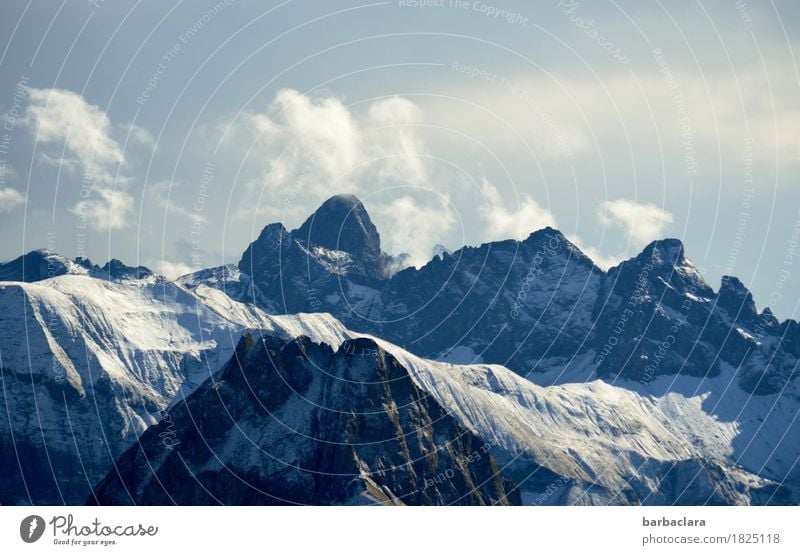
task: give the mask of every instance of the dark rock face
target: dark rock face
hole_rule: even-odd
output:
[[[151,270],[143,266],[138,266],[134,267],[125,265],[123,262],[117,259],[111,259],[102,267],[95,267],[91,269],[91,274],[95,277],[112,281],[126,279],[143,279],[153,275]]]
[[[596,359],[599,375],[607,377],[619,375],[642,382],[650,381],[659,375],[680,373],[698,376],[713,376],[719,373],[714,346],[698,340],[708,314],[703,300],[713,298],[715,294],[684,255],[683,245],[675,239],[651,242],[638,257],[623,263],[609,271],[596,309],[597,323],[592,343],[602,345]]]
[[[0,281],[34,282],[69,273],[69,261],[66,259],[46,250],[34,250],[11,261],[0,264]]]
[[[444,356],[453,347],[466,344],[486,361],[502,363],[520,372],[530,371],[542,360],[569,360],[580,348],[580,337],[561,330],[588,324],[602,273],[559,232],[550,228],[538,231],[522,242],[506,241],[461,249],[450,255],[445,253],[418,270],[410,268],[395,275],[383,291],[381,297],[389,315],[379,327],[379,332],[410,349],[432,357]],[[365,325],[363,317],[361,322],[353,321],[352,326]]]
[[[248,247],[238,265],[239,269],[247,274],[267,278],[279,276],[282,268],[302,270],[303,262],[307,267],[307,278],[313,280],[319,271],[342,275],[357,276],[363,278],[379,279],[384,277],[386,265],[392,260],[380,249],[380,237],[362,204],[356,197],[343,195],[333,197],[326,202],[296,230],[289,232],[280,224],[270,224],[263,229],[257,240]],[[270,288],[269,280],[259,280],[258,286]]]
[[[297,230],[288,233],[279,223],[267,226],[257,240],[248,247],[238,267],[242,273],[229,281],[217,280],[208,284],[230,291],[247,290],[244,300],[276,313],[330,312],[351,329],[372,333],[428,358],[454,357],[460,362],[482,361],[503,364],[525,376],[555,369],[612,379],[619,376],[646,384],[661,375],[717,376],[723,363],[739,369],[742,387],[753,393],[777,392],[795,375],[800,343],[796,322],[779,323],[768,310],[758,313],[751,294],[738,279],[727,276],[716,294],[685,256],[682,243],[674,238],[651,242],[640,255],[604,273],[559,232],[549,228],[535,232],[523,241],[501,241],[449,252],[441,248],[427,265],[386,276],[388,256],[380,252],[380,239],[363,206],[354,196],[331,198]]]
[[[350,283],[368,288],[380,286],[393,262],[391,257],[380,250],[380,237],[362,204],[354,196],[335,196],[328,200],[298,229],[290,232],[281,224],[271,224],[265,227],[257,239],[247,248],[238,264],[240,274],[229,279],[215,280],[214,285],[229,292],[244,291],[244,295],[234,298],[259,305],[269,311],[279,313],[318,312],[322,304],[322,298],[348,288]],[[190,286],[199,282],[193,273],[182,282]]]
[[[161,423],[144,433],[140,441],[117,460],[117,468],[98,484],[89,502],[103,504],[339,504],[362,503],[412,504],[520,504],[520,498],[512,483],[500,473],[485,443],[458,425],[440,406],[415,385],[407,369],[370,339],[347,340],[336,352],[303,337],[287,342],[268,337],[244,336],[233,358],[215,379],[206,382],[186,400],[173,407]]]
[[[331,251],[341,251],[352,254],[352,265],[348,267],[349,272],[377,278],[383,277],[383,267],[386,255],[382,254],[379,234],[360,200],[351,195],[337,195],[324,202],[317,211],[304,222],[292,235],[312,252],[318,247]]]

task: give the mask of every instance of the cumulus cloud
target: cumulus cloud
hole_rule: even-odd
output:
[[[406,195],[378,207],[373,211],[380,221],[384,243],[383,248],[394,255],[406,252],[409,256],[408,263],[419,268],[430,260],[434,246],[442,241],[456,222],[456,218],[447,199],[438,197],[437,201],[424,203]]]
[[[522,240],[529,236],[533,231],[546,227],[556,227],[555,217],[548,211],[537,204],[530,195],[525,195],[517,206],[510,209],[506,208],[497,188],[488,181],[484,179],[481,189],[484,203],[479,209],[481,218],[486,222],[492,239],[497,240],[510,238]]]
[[[629,236],[632,243],[636,246],[642,246],[654,240],[662,237],[664,229],[673,222],[673,214],[651,203],[639,203],[623,198],[612,201],[606,201],[602,204],[598,213],[601,223],[609,226],[622,228]]]
[[[266,112],[244,114],[240,123],[223,127],[224,143],[232,154],[250,153],[238,177],[250,193],[262,192],[269,201],[266,208],[253,206],[252,201],[242,206],[238,215],[245,216],[269,214],[286,219],[287,211],[301,214],[314,207],[305,204],[304,199],[317,201],[334,193],[356,193],[382,185],[423,185],[428,177],[424,142],[414,126],[421,121],[422,113],[414,103],[404,98],[394,97],[373,102],[363,107],[349,108],[337,97],[311,97],[289,88],[278,92]]]
[[[79,95],[71,91],[60,89],[44,89],[28,88],[28,103],[24,121],[35,128],[38,144],[64,146],[66,152],[64,156],[58,159],[50,158],[46,159],[65,163],[68,167],[78,167],[92,183],[109,184],[115,181],[115,169],[125,161],[121,147],[111,136],[112,126],[107,114],[98,107],[88,103]]]
[[[25,203],[25,196],[15,189],[7,187],[0,189],[0,213],[6,213],[11,211]]]
[[[93,197],[82,200],[75,204],[70,210],[83,222],[94,229],[102,231],[122,228],[127,226],[133,216],[134,198],[126,192],[109,189],[95,189]]]

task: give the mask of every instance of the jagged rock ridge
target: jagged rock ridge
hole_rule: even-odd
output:
[[[353,196],[332,197],[296,231],[288,232],[280,223],[267,226],[245,252],[235,274],[218,269],[207,283],[199,273],[181,279],[190,288],[201,282],[221,289],[240,301],[253,303],[272,313],[330,312],[352,329],[378,335],[423,356],[463,362],[494,361],[544,384],[596,377],[611,379],[620,376],[645,383],[660,375],[718,376],[722,364],[739,368],[739,384],[754,394],[775,393],[797,376],[800,328],[795,321],[778,322],[769,310],[758,313],[750,293],[736,278],[725,278],[719,292],[714,291],[685,256],[683,244],[674,238],[652,242],[641,254],[604,273],[558,230],[547,228],[534,232],[524,241],[500,241],[450,252],[440,249],[428,264],[386,275],[388,256],[380,252],[380,238],[362,204]]]

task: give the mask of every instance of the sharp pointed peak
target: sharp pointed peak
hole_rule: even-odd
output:
[[[655,240],[648,244],[635,259],[647,259],[654,264],[661,266],[676,266],[686,262],[684,244],[680,239],[674,238],[664,238]]]
[[[571,256],[584,261],[599,269],[596,263],[572,241],[559,230],[550,226],[547,226],[531,233],[525,241],[532,244],[540,244],[547,251],[561,251],[568,252]]]
[[[293,237],[310,247],[317,246],[332,250],[341,250],[362,257],[376,258],[380,256],[380,236],[368,213],[359,199],[353,194],[338,194],[327,199],[320,206],[300,227],[292,232]]]

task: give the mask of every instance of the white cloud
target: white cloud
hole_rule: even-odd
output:
[[[38,143],[46,145],[64,145],[67,153],[64,157],[55,160],[65,163],[69,167],[78,166],[89,180],[97,184],[109,184],[115,181],[116,168],[126,160],[119,144],[111,137],[112,125],[106,113],[98,107],[89,104],[79,95],[71,91],[60,89],[42,89],[28,88],[29,104],[26,111],[25,121],[35,128]],[[52,156],[45,159],[53,160]]]
[[[25,203],[25,196],[15,189],[6,187],[1,189],[0,190],[0,213],[12,211],[19,206]]]
[[[629,236],[632,243],[636,246],[642,246],[654,240],[662,237],[664,229],[673,222],[673,214],[651,203],[639,203],[626,199],[621,198],[616,200],[603,202],[598,213],[601,223],[609,226],[622,228]]]
[[[409,264],[419,267],[430,261],[433,248],[437,243],[441,243],[456,222],[456,218],[446,197],[432,203],[422,203],[409,196],[403,196],[372,210],[380,222],[384,250],[394,255],[406,252],[410,257]]]
[[[481,218],[488,224],[491,240],[499,240],[511,238],[519,240],[525,239],[534,231],[546,227],[556,227],[555,217],[548,211],[540,206],[528,195],[524,196],[516,207],[512,209],[505,208],[498,189],[484,178],[481,188],[484,203],[479,209]]]
[[[173,262],[163,259],[158,261],[153,265],[156,272],[172,280],[192,272],[196,270],[189,265],[179,262]]]
[[[70,210],[89,226],[101,231],[115,229],[120,229],[128,225],[133,215],[134,200],[132,196],[126,192],[109,189],[94,189],[94,197],[82,200],[75,204]]]

